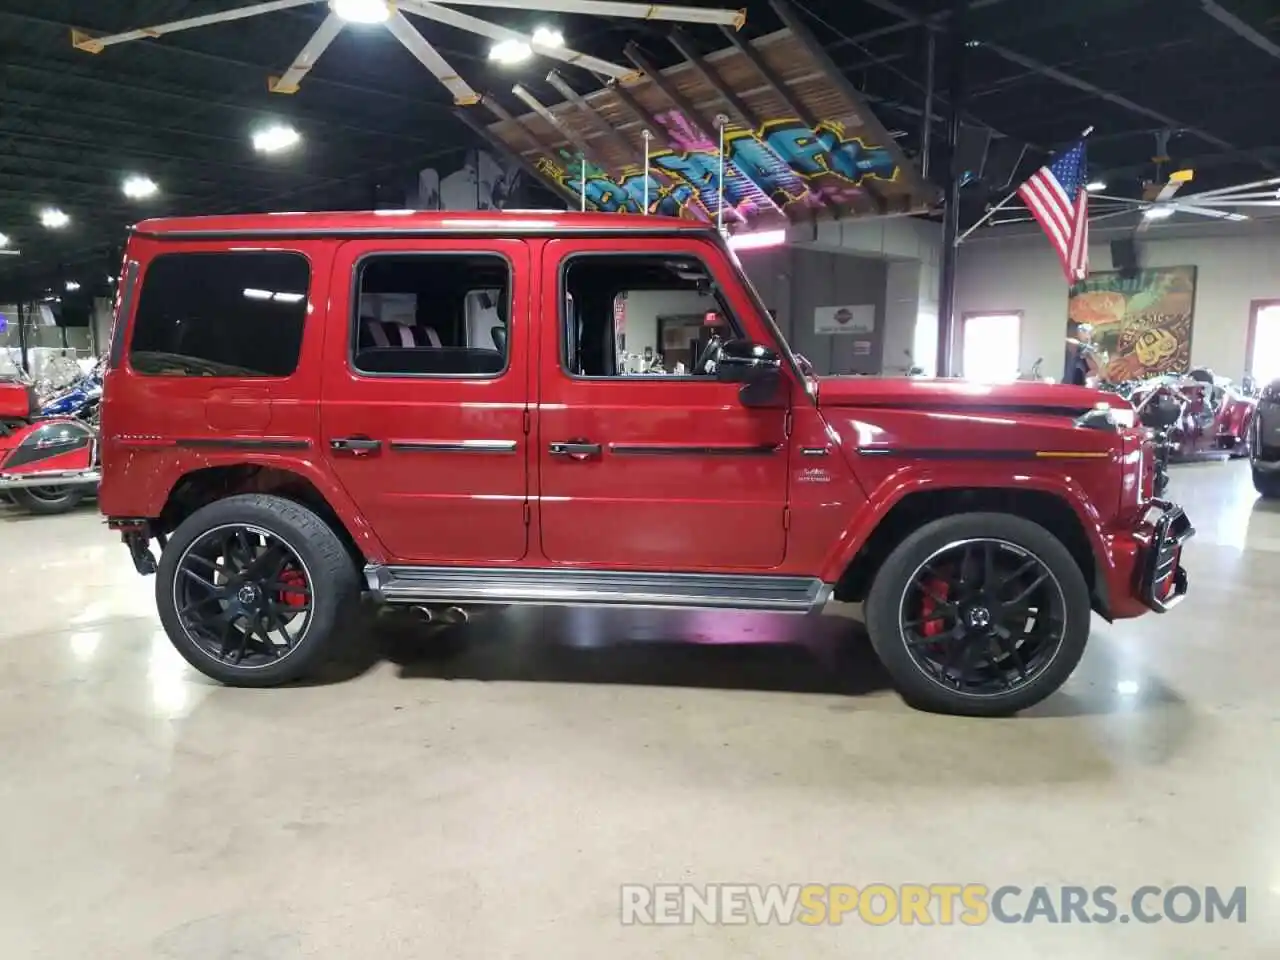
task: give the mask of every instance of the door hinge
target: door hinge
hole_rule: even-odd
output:
[[[789,530],[791,523],[791,511],[789,507],[784,507],[783,518],[783,522],[784,530]]]
[[[523,508],[524,525],[529,526],[531,523],[531,506],[529,502],[525,501]]]
[[[784,436],[789,439],[791,437],[793,430],[793,422],[794,416],[792,410],[788,409],[785,414],[784,419]]]
[[[531,411],[526,407],[523,413],[523,431],[526,436],[530,434],[531,430]]]

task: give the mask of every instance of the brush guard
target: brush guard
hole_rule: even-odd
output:
[[[1183,545],[1196,534],[1193,526],[1182,508],[1168,501],[1156,499],[1151,502],[1151,506],[1162,511],[1153,528],[1149,545],[1141,565],[1140,599],[1154,612],[1165,613],[1183,600],[1188,592],[1188,576],[1180,561]]]

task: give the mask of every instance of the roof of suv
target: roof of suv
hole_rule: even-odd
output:
[[[364,212],[291,212],[152,219],[137,224],[133,229],[138,235],[176,239],[212,239],[223,237],[384,235],[407,234],[501,234],[644,233],[715,233],[710,224],[661,216],[639,217],[614,214],[553,211],[487,211],[477,212],[381,210]]]

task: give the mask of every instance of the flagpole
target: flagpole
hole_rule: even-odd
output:
[[[1014,190],[998,204],[990,209],[977,221],[968,229],[958,236],[955,242],[957,247],[969,236],[988,221],[993,216],[1011,202],[1017,195],[1018,191]]]
[[[1018,194],[1018,188],[1013,191],[998,204],[990,209],[968,229],[959,235],[955,241],[957,246],[961,244],[969,236],[988,221],[998,212],[1010,203]],[[1085,139],[1095,130],[1094,126],[1089,126],[1081,133],[1081,140]]]

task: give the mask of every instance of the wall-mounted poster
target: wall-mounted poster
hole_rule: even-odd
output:
[[[874,333],[876,322],[876,305],[846,305],[815,308],[815,332],[819,334],[856,334],[864,336]]]
[[[1186,372],[1190,365],[1196,278],[1196,266],[1142,269],[1125,277],[1116,272],[1092,273],[1089,279],[1071,288],[1067,337],[1074,337],[1078,323],[1090,323],[1093,327],[1093,339],[1110,358],[1104,376],[1112,382],[1143,378],[1171,372]]]

